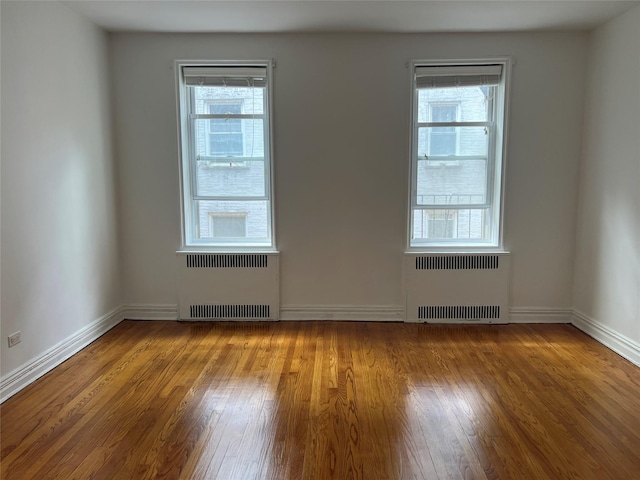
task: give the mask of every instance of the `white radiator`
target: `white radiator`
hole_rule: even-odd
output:
[[[509,323],[509,254],[406,254],[404,267],[406,304],[406,321],[411,322],[450,323]]]
[[[279,320],[279,254],[222,254],[194,253],[192,254],[178,254],[178,315],[180,320]]]

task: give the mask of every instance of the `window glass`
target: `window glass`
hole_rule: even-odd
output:
[[[266,65],[254,67],[183,65],[180,89],[181,101],[182,165],[184,204],[184,246],[240,247],[273,247],[271,185],[271,174],[268,83],[268,69]]]
[[[208,120],[208,130],[207,149],[210,156],[243,156],[243,138],[242,119],[230,117],[233,114],[240,114],[242,107],[241,102],[236,103],[209,103],[209,114],[227,115],[227,118],[218,118]]]
[[[213,238],[241,238],[246,237],[247,217],[245,213],[237,214],[222,213],[222,214],[211,213],[209,217],[210,219],[210,233]]]
[[[414,71],[414,104],[409,247],[450,246],[498,246],[499,240],[502,158],[505,79],[506,64],[485,64],[459,66],[417,65]]]
[[[487,86],[473,86],[469,87],[431,88],[421,88],[417,90],[419,108],[418,113],[419,117],[418,122],[441,121],[457,121],[468,122],[487,121],[489,118],[489,107],[490,97],[493,93],[493,87]],[[444,103],[446,102],[456,103],[458,110],[453,120],[445,120],[437,119],[431,115],[429,106],[435,103]]]

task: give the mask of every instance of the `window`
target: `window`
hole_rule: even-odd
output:
[[[183,247],[258,248],[273,248],[270,116],[270,91],[269,84],[271,65],[267,62],[246,65],[192,64],[177,62],[179,93],[183,219]]]
[[[213,118],[208,121],[208,140],[207,147],[208,155],[212,157],[237,157],[243,155],[243,143],[242,120],[236,116],[242,113],[242,98],[235,101],[214,102],[208,103],[208,113],[212,115],[224,115],[224,118]]]
[[[410,211],[409,216],[409,249],[436,247],[501,247],[501,221],[505,102],[505,96],[509,59],[489,62],[456,64],[413,62],[413,113]]]
[[[422,212],[424,217],[423,221],[423,225],[426,225],[428,230],[426,233],[429,238],[447,239],[456,237],[457,233],[457,210],[423,210]]]
[[[210,236],[214,238],[241,238],[246,237],[247,225],[247,213],[209,213],[209,228]]]
[[[429,130],[428,156],[442,156],[455,155],[457,151],[458,141],[458,129],[453,126],[446,126],[442,127],[435,127]],[[458,121],[458,104],[449,104],[429,103],[430,122],[435,123],[449,123]]]

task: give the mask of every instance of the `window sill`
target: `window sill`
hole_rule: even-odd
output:
[[[176,255],[201,254],[262,254],[277,255],[281,252],[272,248],[252,248],[232,247],[228,248],[220,247],[195,247],[193,248],[184,248],[176,251]]]
[[[477,246],[432,246],[430,247],[412,247],[405,250],[405,255],[436,254],[448,254],[489,253],[501,255],[507,255],[511,252],[499,247]]]

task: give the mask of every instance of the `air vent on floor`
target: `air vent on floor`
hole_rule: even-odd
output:
[[[190,318],[225,319],[233,319],[237,318],[241,319],[254,318],[270,318],[270,305],[252,305],[246,304],[244,305],[190,305]]]
[[[268,264],[268,256],[263,254],[186,254],[187,268],[267,268]]]
[[[456,319],[471,320],[496,319],[500,317],[500,306],[418,306],[418,319]]]
[[[486,269],[499,269],[499,255],[451,255],[449,256],[418,256],[415,258],[416,266],[416,270],[463,270]]]

